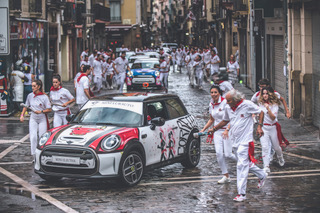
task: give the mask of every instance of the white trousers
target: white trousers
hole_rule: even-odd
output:
[[[121,93],[123,92],[123,88],[125,83],[126,72],[121,72],[123,73],[120,73],[116,75],[116,79],[117,85],[119,89],[120,94]]]
[[[97,90],[100,91],[102,87],[102,76],[101,75],[99,76],[95,75],[94,78],[94,82],[96,85]]]
[[[176,60],[172,59],[173,66],[172,64],[173,68],[173,72],[175,72],[175,67],[177,63]]]
[[[246,194],[247,183],[248,173],[250,172],[256,175],[259,179],[263,179],[266,175],[263,169],[261,169],[254,164],[255,163],[250,162],[249,157],[249,152],[248,154],[249,148],[249,144],[240,144],[239,147],[235,147],[233,148],[233,152],[235,155],[237,159],[237,186],[238,194]]]
[[[279,139],[278,141],[276,126],[268,126],[264,125],[262,129],[263,129],[264,135],[260,138],[260,142],[262,147],[262,156],[264,167],[269,166],[270,162],[270,151],[271,147],[273,148],[276,153],[278,157],[282,157],[282,150],[279,144]]]
[[[35,155],[36,147],[37,147],[37,143],[40,137],[48,130],[47,127],[47,117],[43,114],[36,114],[32,113],[30,117],[29,124],[29,131],[31,146],[31,155]]]
[[[195,79],[195,72],[193,67],[192,66],[188,66],[188,71],[189,75],[190,85],[194,85]]]
[[[202,86],[203,80],[203,70],[201,69],[197,69],[195,72],[197,79],[197,84],[200,88]]]
[[[68,114],[67,111],[67,110],[63,111],[60,111],[54,112],[54,116],[53,125],[54,128],[59,126],[66,125],[68,122],[66,118],[67,114]]]
[[[232,143],[229,139],[225,139],[222,137],[222,133],[224,132],[223,128],[222,130],[219,130],[214,133],[214,139],[215,149],[216,153],[217,161],[222,172],[222,174],[227,174],[228,172],[228,165],[227,160],[236,160],[236,158],[234,154],[232,152]]]
[[[160,72],[160,80],[162,87],[166,88],[167,90],[168,88],[168,77],[169,73],[168,72],[166,73]]]

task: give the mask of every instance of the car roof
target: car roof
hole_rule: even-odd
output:
[[[149,62],[159,62],[159,60],[155,58],[141,58],[137,59],[133,62],[135,63],[140,62],[138,63]]]
[[[153,93],[138,92],[134,93],[117,93],[99,96],[91,99],[89,100],[92,101],[97,100],[101,101],[108,100],[121,101],[136,102],[140,102],[149,101],[166,99],[171,98],[178,98],[178,96],[173,94],[169,94]]]

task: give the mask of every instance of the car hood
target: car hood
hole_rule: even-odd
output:
[[[87,125],[69,125],[64,128],[61,129],[55,136],[53,142],[53,144],[60,145],[79,145],[81,146],[88,145],[97,139],[115,131],[121,128],[122,127],[111,126],[107,126]]]

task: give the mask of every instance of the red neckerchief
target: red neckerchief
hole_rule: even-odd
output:
[[[219,85],[224,82],[224,80],[220,80],[218,83]]]
[[[229,61],[230,65],[231,64],[235,63],[235,61]]]
[[[45,93],[41,92],[40,92],[36,94],[33,92],[34,96],[34,98],[40,95],[43,95]]]
[[[269,101],[264,101],[264,103],[270,104]]]
[[[257,92],[256,96],[257,98],[260,94],[260,90],[259,92]]]
[[[94,60],[99,61],[101,61],[97,58]]]
[[[219,103],[214,103],[212,100],[211,104],[213,107],[213,108],[221,103],[224,99],[222,96],[220,96],[218,102]]]
[[[80,80],[83,76],[87,76],[87,74],[85,73],[83,73],[78,77],[77,82],[81,81]]]
[[[243,99],[242,99],[233,107],[230,108],[234,111],[235,111],[239,105],[243,102]]]
[[[57,91],[61,89],[63,87],[61,86],[57,87],[59,88],[54,88],[53,85],[50,89],[50,91]]]

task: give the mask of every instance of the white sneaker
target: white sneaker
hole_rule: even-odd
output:
[[[271,172],[269,166],[267,166],[262,169],[266,172],[264,173],[270,173]]]
[[[246,200],[246,196],[241,195],[237,195],[233,200],[239,202],[244,202],[242,201]]]
[[[223,176],[218,182],[219,184],[230,183],[231,181],[230,177]]]
[[[268,175],[267,172],[264,178],[259,180],[258,187],[260,189],[263,187],[266,181]]]
[[[284,166],[285,162],[283,156],[283,155],[279,157],[278,158],[278,162],[280,166]]]

